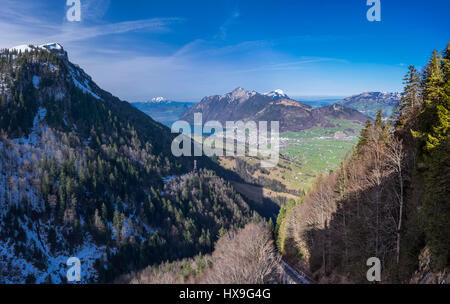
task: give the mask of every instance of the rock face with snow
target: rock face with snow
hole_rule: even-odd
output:
[[[215,210],[223,210],[220,214],[214,212],[211,204],[202,205],[202,200],[189,198],[190,202],[200,204],[192,207],[206,212],[198,214],[183,207],[189,205],[189,201],[182,201],[172,204],[176,197],[171,195],[174,185],[164,185],[164,177],[184,174],[193,169],[193,158],[175,158],[171,152],[171,143],[175,136],[170,129],[155,121],[131,105],[103,90],[78,66],[70,62],[62,46],[53,43],[40,46],[24,46],[0,50],[0,283],[66,283],[67,261],[70,256],[81,260],[81,282],[111,282],[121,273],[170,259],[174,260],[209,250],[223,222],[226,229],[241,219],[233,219],[230,215],[250,213],[247,205],[233,205],[231,196],[234,192],[227,188],[230,197],[218,199],[214,205]],[[197,159],[198,167],[207,168],[214,165],[207,157]],[[199,193],[196,182],[188,192]],[[194,178],[204,181],[199,171]],[[220,197],[211,188],[211,197]]]

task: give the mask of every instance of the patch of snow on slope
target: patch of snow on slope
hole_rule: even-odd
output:
[[[6,81],[6,75],[0,73],[0,91],[4,92],[7,96],[9,91]]]
[[[25,246],[33,252],[38,250],[42,256],[41,263],[36,263],[36,260],[25,256],[21,253],[17,255],[15,249],[16,240],[12,238],[8,238],[0,241],[0,283],[14,284],[17,283],[25,283],[27,279],[31,277],[38,284],[50,282],[51,283],[63,283],[69,266],[65,265],[70,257],[77,257],[81,263],[81,283],[95,282],[98,278],[98,274],[94,267],[96,259],[106,259],[106,247],[94,245],[91,235],[86,234],[83,241],[82,245],[74,249],[72,254],[65,250],[52,253],[47,238],[48,230],[54,225],[50,222],[44,224],[40,219],[38,222],[29,220],[25,215],[25,222],[20,221],[26,236]],[[58,240],[62,238],[62,232],[59,226],[56,230]]]
[[[42,132],[45,128],[45,126],[41,126],[42,123],[47,114],[47,110],[45,108],[41,107],[38,110],[38,112],[34,118],[32,131],[29,135],[28,138],[22,137],[24,138],[14,139],[15,144],[22,144],[38,146],[40,143],[40,136]]]
[[[101,99],[98,95],[94,93],[89,85],[89,83],[87,79],[84,79],[83,84],[79,81],[77,79],[76,74],[79,78],[80,76],[80,74],[78,70],[74,70],[72,66],[69,65],[70,74],[72,78],[73,82],[77,88],[81,89],[83,92],[89,94],[95,98],[99,100],[101,100]]]
[[[35,89],[39,89],[40,77],[35,75],[32,79],[33,85]]]
[[[66,265],[67,261],[71,256],[80,259],[81,265],[81,283],[88,283],[91,281],[96,281],[98,277],[97,271],[96,271],[94,266],[97,259],[106,259],[106,246],[98,246],[94,244],[90,235],[86,234],[82,245],[75,249],[73,254],[69,254],[67,251],[57,255],[49,256],[48,261],[48,267],[37,279],[36,283],[44,283],[50,274],[53,283],[61,283],[61,277],[65,278],[69,266]]]
[[[100,100],[101,99],[98,95],[93,92],[92,91],[90,88],[86,87],[82,84],[73,76],[72,76],[74,84],[85,93],[87,93],[91,95],[95,98]]]

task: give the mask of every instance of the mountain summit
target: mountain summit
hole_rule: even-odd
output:
[[[266,93],[262,94],[265,95],[274,98],[272,99],[276,99],[285,98],[290,99],[288,95],[283,92],[285,91],[278,89],[275,90],[271,92]]]
[[[150,102],[156,103],[167,102],[168,100],[167,98],[163,97],[156,97],[152,98]]]
[[[202,113],[204,121],[210,121],[215,120],[224,124],[228,121],[248,120],[259,121],[280,121],[280,132],[291,131],[299,131],[308,129],[314,126],[330,126],[329,119],[342,119],[353,120],[363,123],[369,118],[356,110],[345,107],[342,105],[336,105],[314,109],[313,107],[291,99],[281,90],[276,90],[272,92],[263,94],[253,91],[247,91],[239,87],[230,93],[223,95],[217,95],[206,97],[199,103],[185,112],[180,119],[193,123],[194,113]]]
[[[38,50],[38,49],[42,50],[46,50],[60,55],[66,57],[68,57],[66,52],[61,44],[57,43],[46,43],[46,44],[35,46],[37,45],[21,45],[13,47],[8,50],[11,52],[16,51],[19,53],[31,52],[34,50]]]
[[[274,100],[272,97],[261,94],[255,91],[248,91],[240,87],[239,87],[231,92],[223,95],[216,95],[203,98],[201,102],[188,110],[188,111],[180,118],[189,122],[193,122],[193,114],[199,112],[203,113],[203,119],[206,121],[217,120],[223,123],[226,121],[234,121],[243,119],[252,115],[256,112],[263,109],[267,105]]]
[[[400,93],[378,92],[365,92],[360,94],[349,97],[339,102],[341,104],[345,106],[359,111],[367,115],[372,118],[375,118],[378,110],[381,109],[384,117],[388,117],[392,116],[394,112],[400,101],[401,97]]]

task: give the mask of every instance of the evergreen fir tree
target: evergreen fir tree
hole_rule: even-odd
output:
[[[356,149],[356,151],[360,151],[363,146],[368,143],[368,133],[370,129],[372,126],[372,122],[369,120],[367,120],[365,125],[361,132],[358,143]]]
[[[401,116],[406,113],[409,109],[414,108],[420,104],[421,86],[421,80],[420,75],[414,66],[409,66],[407,74],[406,74],[403,82],[405,86],[402,94],[398,111],[398,116]]]
[[[382,111],[380,108],[377,112],[377,113],[374,125],[379,127],[383,127],[384,126],[382,117],[383,119]]]
[[[425,139],[425,150],[430,151],[438,146],[448,128],[448,111],[443,104],[443,93],[444,75],[441,63],[441,57],[435,50],[425,70],[423,82],[425,108],[420,117],[422,124],[422,128],[421,133],[416,133],[415,135]],[[436,122],[440,122],[437,125]]]
[[[419,118],[422,126],[418,132],[413,132],[416,138],[420,138],[423,148],[419,155],[422,162],[425,192],[422,206],[420,210],[427,244],[431,248],[432,256],[432,266],[436,269],[444,269],[450,259],[450,236],[448,226],[450,219],[450,204],[448,199],[450,195],[449,177],[450,173],[450,142],[449,127],[450,123],[449,76],[450,44],[448,44],[442,58],[435,51],[427,66],[423,81],[424,91],[425,107]]]

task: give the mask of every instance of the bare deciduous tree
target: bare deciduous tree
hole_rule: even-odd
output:
[[[396,250],[397,256],[396,255],[397,264],[399,263],[400,255],[400,246],[401,236],[402,222],[404,206],[404,172],[403,172],[405,156],[405,152],[403,146],[402,140],[394,137],[388,142],[388,149],[386,155],[388,161],[388,165],[392,170],[395,174],[398,180],[398,188],[394,186],[394,190],[398,204],[397,232]]]
[[[227,284],[262,284],[279,280],[280,272],[279,258],[274,253],[275,248],[273,242],[271,233],[267,225],[261,224],[249,223],[242,230],[229,232],[217,242],[215,251],[212,256],[212,267],[206,274],[204,280],[206,283]]]

